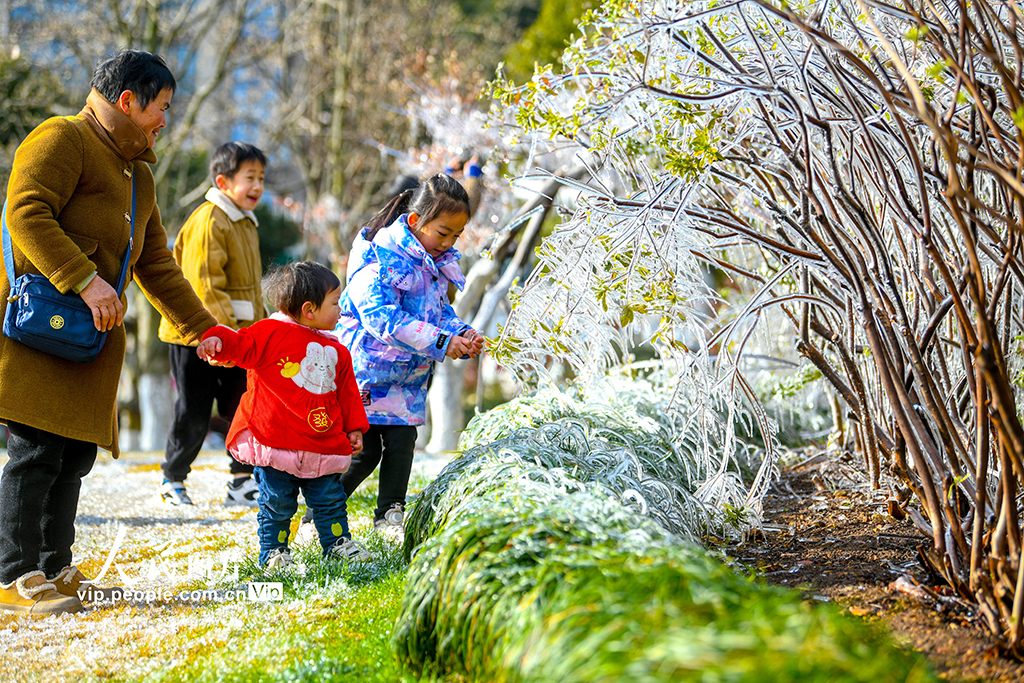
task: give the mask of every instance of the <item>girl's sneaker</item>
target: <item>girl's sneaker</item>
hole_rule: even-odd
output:
[[[396,501],[384,514],[382,518],[374,521],[374,527],[376,531],[399,537],[403,537],[405,532],[404,527],[404,507],[402,503]]]
[[[373,559],[373,555],[360,544],[352,539],[341,537],[328,551],[327,558],[346,560],[353,562],[365,562]]]
[[[276,548],[270,552],[265,567],[268,570],[278,569],[292,566],[296,564],[287,548]]]

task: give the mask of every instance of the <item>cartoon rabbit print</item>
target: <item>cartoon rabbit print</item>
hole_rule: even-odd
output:
[[[307,346],[306,355],[301,362],[299,372],[292,378],[298,386],[316,394],[324,394],[336,391],[335,377],[338,357],[337,350],[330,346],[321,345],[315,342],[310,342]]]

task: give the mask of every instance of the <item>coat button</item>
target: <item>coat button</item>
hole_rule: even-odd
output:
[[[132,179],[132,172],[130,168],[124,167],[123,172],[124,176],[128,179]]]
[[[124,212],[124,217],[126,221],[130,226],[131,223],[131,216],[128,212]]]

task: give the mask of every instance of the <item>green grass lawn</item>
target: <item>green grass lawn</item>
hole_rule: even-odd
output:
[[[326,579],[327,588],[317,594],[256,607],[249,603],[234,605],[201,607],[195,623],[180,629],[160,650],[150,653],[151,657],[166,659],[167,665],[147,673],[145,681],[356,681],[379,682],[412,681],[399,673],[390,642],[391,632],[405,582],[405,571],[402,567],[364,580],[347,571],[315,572]],[[139,680],[136,676],[126,672],[112,680]],[[388,563],[401,558],[392,552]],[[285,579],[279,572],[269,579]],[[286,583],[286,596],[292,585]]]
[[[354,536],[372,551],[376,559],[364,564],[321,560],[319,545],[293,547],[294,558],[306,567],[304,572],[285,570],[267,573],[256,565],[255,511],[221,507],[218,500],[180,514],[160,507],[149,508],[155,520],[129,524],[129,532],[114,561],[130,578],[140,579],[133,589],[155,591],[162,597],[94,605],[81,614],[39,619],[0,613],[0,679],[8,683],[62,681],[360,681],[385,683],[442,680],[402,675],[390,639],[406,581],[407,567],[399,540],[373,532],[371,521],[377,490],[374,476],[350,499],[349,514]],[[90,545],[83,554],[83,571],[95,577],[112,545],[114,522],[126,516],[116,500],[107,502],[117,517],[107,517],[98,502],[80,522],[80,537]],[[181,573],[191,557],[213,557],[223,552],[236,553],[237,579],[228,574],[215,580],[171,581],[145,578],[146,568],[161,559]],[[247,589],[251,582],[281,582],[282,601],[250,602]],[[109,464],[110,476],[159,476],[130,463],[123,471]],[[181,530],[186,541],[166,542],[168,525]],[[113,567],[101,583],[106,586],[124,585]],[[409,490],[413,495],[429,482],[422,476],[415,476]],[[293,528],[304,510],[300,507]],[[225,599],[232,592],[238,599]]]
[[[318,544],[293,548],[293,556],[304,568],[303,572],[290,569],[267,572],[258,567],[254,554],[247,555],[240,564],[240,582],[282,582],[284,600],[257,604],[247,600],[228,603],[205,602],[185,609],[193,611],[168,640],[141,653],[152,663],[165,662],[149,669],[142,677],[129,670],[96,677],[107,681],[238,681],[269,682],[358,681],[384,683],[443,680],[404,676],[395,658],[391,642],[391,633],[405,587],[407,564],[402,555],[400,542],[375,533],[356,534],[377,558],[367,564],[322,561]],[[350,517],[355,520],[372,517],[377,487],[368,484],[350,499]],[[418,491],[427,482],[414,480],[411,490]],[[235,587],[224,584],[218,588],[230,590]]]
[[[796,598],[759,590],[722,567],[710,582],[680,571],[672,574],[680,589],[658,592],[672,581],[640,579],[680,565],[679,557],[648,552],[612,553],[606,566],[598,562],[605,545],[586,542],[587,552],[565,555],[559,535],[600,534],[624,509],[616,504],[585,525],[585,510],[567,499],[568,521],[530,536],[530,530],[548,518],[539,512],[536,487],[502,514],[522,515],[512,541],[505,537],[508,520],[464,520],[446,533],[450,543],[467,544],[470,522],[498,540],[488,546],[495,562],[464,562],[457,557],[445,571],[429,558],[434,541],[423,544],[411,570],[398,540],[372,531],[371,519],[377,491],[373,477],[349,501],[352,532],[376,557],[369,563],[323,562],[317,544],[292,548],[302,568],[265,572],[256,565],[255,511],[223,507],[213,493],[195,484],[207,502],[188,512],[148,507],[128,498],[148,495],[158,474],[145,468],[107,463],[97,476],[130,483],[112,495],[93,496],[79,521],[85,573],[95,576],[112,546],[114,532],[125,524],[130,532],[116,560],[129,577],[141,577],[161,559],[180,569],[193,557],[235,553],[238,572],[215,579],[144,579],[136,586],[164,589],[175,597],[97,605],[80,614],[38,620],[0,614],[0,680],[11,683],[62,681],[357,681],[371,683],[452,683],[468,681],[514,680],[528,670],[532,680],[568,680],[590,668],[658,669],[670,651],[676,664],[698,666],[690,680],[746,680],[733,676],[742,662],[771,666],[763,655],[737,656],[756,630],[767,630],[773,650],[806,647],[814,650],[784,661],[803,665],[851,654],[886,672],[892,647],[874,634],[863,635],[848,621],[810,620]],[[393,632],[412,629],[423,642],[449,650],[450,665],[438,666],[428,657],[406,669],[396,655]],[[690,628],[681,630],[678,612],[690,609],[680,595],[697,590],[701,605],[727,605]],[[265,602],[248,600],[249,585],[280,582],[283,600]],[[499,498],[515,493],[505,484],[477,500],[477,513],[493,516]],[[443,591],[417,611],[415,596],[457,582],[462,592]],[[581,648],[577,642],[603,638],[615,628],[622,632],[598,654],[595,641]],[[505,665],[474,669],[465,662],[504,656]],[[928,672],[892,667],[905,680],[929,680]],[[494,631],[487,637],[457,640],[485,623]],[[532,575],[533,557],[551,569],[543,582]],[[582,602],[570,600],[564,582],[583,585]],[[527,631],[535,644],[517,653],[514,638]],[[410,484],[411,499],[430,483],[419,475]],[[718,657],[716,667],[697,663],[696,651]],[[626,523],[625,538],[639,533],[636,520]],[[119,579],[112,569],[102,584],[115,585]],[[591,677],[586,680],[642,680],[638,678]],[[475,558],[481,550],[472,542],[466,549]],[[778,627],[778,618],[796,620],[788,627]],[[800,629],[820,632],[814,638],[802,636]],[[505,607],[490,614],[498,596]],[[623,594],[622,600],[609,602],[609,593]],[[743,621],[764,611],[769,617]],[[409,612],[400,617],[403,599]],[[135,478],[150,477],[144,487]],[[399,642],[408,651],[409,636]],[[201,481],[203,468],[192,475]],[[182,599],[193,592],[202,598]]]

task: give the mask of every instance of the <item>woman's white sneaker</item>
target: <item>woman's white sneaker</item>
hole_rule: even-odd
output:
[[[374,527],[376,531],[401,538],[405,535],[404,524],[404,507],[402,503],[394,503],[384,514],[382,518],[374,521]]]

